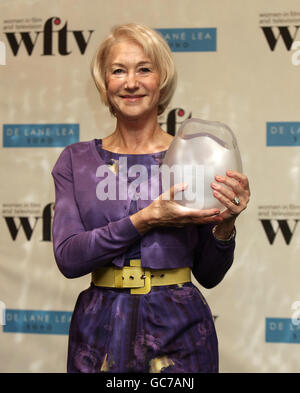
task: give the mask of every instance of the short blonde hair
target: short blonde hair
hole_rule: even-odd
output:
[[[107,61],[111,47],[118,42],[128,40],[136,43],[142,47],[145,53],[152,61],[160,76],[160,96],[158,106],[158,115],[162,114],[170,102],[176,87],[177,75],[174,60],[170,49],[168,45],[161,35],[152,29],[146,26],[134,23],[130,23],[116,26],[112,28],[111,32],[99,46],[91,62],[91,73],[102,100],[104,104],[108,106],[112,114],[114,114],[114,109],[109,101],[107,96],[106,77]]]

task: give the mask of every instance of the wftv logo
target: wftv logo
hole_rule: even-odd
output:
[[[42,31],[36,31],[32,32],[28,31],[18,32],[4,32],[8,43],[14,56],[16,57],[23,42],[29,56],[31,56],[36,45],[41,39],[38,37],[42,36],[43,44],[43,48],[41,56],[54,56],[53,41],[54,35],[57,35],[57,50],[59,55],[68,55],[72,53],[68,47],[68,38],[72,35],[75,41],[81,54],[84,54],[89,43],[92,34],[95,30],[88,30],[88,37],[85,38],[83,30],[68,30],[67,26],[67,22],[58,30],[54,30],[54,27],[61,25],[61,19],[57,17],[50,17],[45,23]],[[33,34],[33,39],[31,35],[31,34]]]
[[[280,230],[287,245],[289,245],[295,232],[299,220],[298,219],[294,219],[294,225],[291,229],[288,223],[288,220],[284,219],[271,220],[269,219],[260,219],[262,225],[268,240],[272,246],[274,242],[277,235],[279,231]],[[274,229],[272,221],[277,221],[278,225],[276,230]]]
[[[300,26],[296,25],[295,27],[294,25],[295,31],[291,34],[290,30],[290,26],[275,26],[277,27],[269,26],[260,26],[263,32],[268,44],[271,51],[274,51],[276,47],[277,43],[281,37],[287,50],[290,51],[295,40]]]
[[[165,121],[161,120],[160,119],[159,124],[160,126],[164,125],[166,126],[166,130],[170,135],[175,136],[177,129],[178,126],[182,124],[185,120],[189,119],[193,116],[191,112],[186,118],[185,114],[185,110],[181,108],[175,108],[171,110],[167,113],[167,115]]]
[[[13,241],[16,240],[21,228],[23,229],[25,235],[27,240],[30,241],[32,237],[33,233],[36,228],[38,221],[42,218],[42,241],[52,241],[51,233],[52,221],[52,212],[54,204],[50,203],[44,207],[43,212],[41,217],[34,217],[35,220],[33,225],[31,224],[30,219],[32,217],[24,216],[5,216],[3,217],[6,222],[9,232]]]

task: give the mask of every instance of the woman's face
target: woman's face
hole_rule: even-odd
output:
[[[151,60],[146,56],[142,47],[135,43],[128,41],[123,41],[112,46],[109,54],[106,73],[107,91],[108,98],[115,111],[117,117],[124,117],[132,119],[140,119],[146,116],[152,115],[157,116],[157,110],[160,92],[159,87],[160,81],[160,77]]]

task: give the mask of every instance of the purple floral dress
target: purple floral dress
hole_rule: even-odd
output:
[[[197,288],[191,282],[181,285],[173,285],[161,287],[153,287],[150,293],[143,295],[131,295],[127,290],[100,288],[93,285],[79,295],[72,320],[69,339],[68,372],[84,372],[88,373],[109,372],[138,372],[145,373],[152,372],[175,373],[218,372],[218,349],[216,333],[211,312],[205,300]]]
[[[142,266],[158,269],[190,267],[196,280],[205,288],[212,288],[221,281],[233,262],[235,239],[225,242],[215,239],[212,233],[213,224],[201,225],[190,225],[183,228],[155,228],[142,237],[133,225],[129,216],[144,207],[140,200],[128,199],[124,201],[99,201],[95,196],[95,190],[98,186],[97,170],[105,165],[119,165],[121,155],[104,150],[100,139],[70,145],[63,151],[52,171],[56,192],[55,211],[52,234],[55,259],[60,270],[67,278],[74,278],[88,274],[102,266],[127,266],[130,259],[142,259]],[[129,289],[96,287],[92,282],[89,288],[79,294],[70,325],[67,371],[71,373],[114,373],[118,372],[137,373],[218,373],[218,343],[212,315],[208,305],[198,288],[190,282],[183,284],[154,287],[146,295],[131,295]],[[160,165],[165,155],[164,151],[159,153],[126,155],[128,168],[136,164],[141,164],[151,172],[151,166]],[[125,183],[133,180],[127,176]]]
[[[209,306],[198,288],[190,282],[183,284],[155,287],[146,295],[132,295],[128,289],[96,287],[92,282],[89,288],[80,293],[74,310],[70,327],[67,370],[71,373],[81,372],[86,373],[116,372],[165,373],[218,373],[218,343],[212,315]],[[197,264],[191,261],[192,270],[196,279],[208,287],[213,287],[219,283],[233,262],[235,240],[225,243],[215,240],[211,233],[212,225],[202,225],[199,229],[199,239],[202,243],[197,252]],[[75,219],[76,210],[71,210],[73,214],[66,216],[69,206],[69,201],[73,201],[72,209],[75,209],[72,187],[69,179],[72,175],[65,167],[62,156],[53,173],[57,187],[57,208],[53,236],[55,248],[63,250],[71,235],[66,236],[64,232],[71,233],[75,240],[76,231],[80,231],[80,239],[85,238],[85,233]],[[97,265],[97,260],[92,259],[79,265],[81,253],[74,264],[75,254],[68,262],[63,272],[61,260],[55,254],[59,268],[68,278],[86,274],[93,264]],[[165,152],[160,153],[136,155],[127,155],[128,167],[135,164],[143,164],[149,171],[151,166],[162,162]],[[125,255],[125,265],[129,265],[129,260],[140,258],[140,237],[127,248]],[[101,140],[95,140],[98,153],[107,164],[118,159],[120,155],[102,149]],[[136,203],[132,199],[128,215],[137,212]],[[76,184],[85,180],[81,176],[78,167]],[[68,243],[67,253],[72,251]],[[106,214],[100,210],[99,214]]]

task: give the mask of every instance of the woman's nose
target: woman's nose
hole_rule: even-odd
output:
[[[136,89],[140,86],[138,86],[137,74],[136,76],[135,72],[128,72],[126,79],[125,88],[130,89]]]

